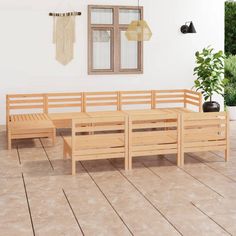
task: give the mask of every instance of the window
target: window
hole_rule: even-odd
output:
[[[138,74],[143,73],[143,42],[128,41],[125,34],[129,24],[134,20],[141,20],[143,17],[143,8],[122,6],[108,6],[90,5],[88,8],[88,74]]]

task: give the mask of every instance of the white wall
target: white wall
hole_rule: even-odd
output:
[[[87,76],[87,4],[137,5],[137,0],[46,0],[0,0],[0,123],[5,122],[5,94],[10,93],[23,93],[65,91],[81,91],[155,89],[191,88],[194,80],[193,71],[195,59],[194,57],[195,51],[200,50],[206,46],[211,45],[218,50],[224,48],[224,0],[219,0],[141,0],[140,4],[144,6],[144,15],[152,30],[153,34],[151,41],[145,43],[144,52],[144,75],[129,75]],[[54,46],[52,42],[52,18],[48,16],[48,11],[59,10],[65,6],[62,2],[69,2],[72,8],[82,12],[82,16],[77,18],[77,41],[75,47],[75,59],[67,66],[61,66],[54,58]],[[189,20],[193,21],[198,34],[182,35],[179,30],[180,26]]]

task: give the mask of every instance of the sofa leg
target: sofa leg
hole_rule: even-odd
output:
[[[125,158],[125,162],[124,160],[125,164],[125,169],[126,171],[129,170],[129,160],[126,156]]]
[[[184,166],[185,160],[185,153],[182,153],[181,156],[181,166]]]
[[[177,153],[177,166],[180,167],[182,165],[181,160],[182,160],[181,155],[181,153]]]
[[[8,150],[11,150],[12,146],[12,141],[11,136],[8,130],[8,141],[7,139],[8,145]]]
[[[72,175],[75,175],[76,173],[76,161],[74,160],[72,160]]]
[[[132,170],[132,156],[130,156],[129,159],[129,166],[128,164],[129,168],[128,166],[129,170]]]
[[[56,131],[57,130],[53,129],[52,139],[52,143],[54,147],[55,146],[56,138]]]
[[[230,151],[229,152],[228,147],[225,151],[225,161],[226,163],[229,159]]]

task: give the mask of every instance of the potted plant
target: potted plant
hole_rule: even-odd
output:
[[[196,52],[195,57],[196,55],[196,61],[197,65],[194,69],[194,75],[197,75],[197,79],[194,81],[196,90],[202,93],[205,101],[203,105],[203,112],[216,112],[220,111],[220,105],[217,101],[212,101],[213,94],[219,94],[223,96],[224,86],[224,62],[225,56],[223,52],[219,51],[215,53],[213,52],[214,48],[209,47],[202,49],[202,52]]]

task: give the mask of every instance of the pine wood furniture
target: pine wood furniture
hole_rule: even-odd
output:
[[[202,110],[202,97],[200,93],[193,91],[184,89],[182,89],[177,90],[154,90],[152,93],[152,109],[161,108],[166,108],[166,107],[182,111],[186,110],[192,110],[197,107],[199,112],[203,111]]]
[[[194,113],[182,114],[181,119],[181,155],[182,165],[184,165],[184,154],[188,152],[194,152],[215,151],[225,151],[225,161],[227,161],[229,157],[229,147],[230,143],[229,138],[229,118],[227,112],[217,112],[215,113]]]
[[[180,166],[181,164],[180,131],[181,129],[180,118],[180,114],[168,113],[161,112],[163,113],[150,114],[146,114],[142,113],[134,115],[134,114],[129,116],[129,169],[132,169],[132,161],[134,157],[149,156],[153,155],[168,154],[177,154],[177,165]]]
[[[65,146],[64,152],[72,157],[73,174],[75,171],[75,162],[78,160],[85,160],[105,158],[115,158],[119,156],[125,158],[125,165],[126,169],[132,169],[132,157],[151,155],[173,153],[177,155],[177,165],[184,165],[184,153],[188,152],[207,151],[225,151],[225,160],[227,161],[229,154],[229,126],[228,115],[225,113],[202,113],[201,106],[202,101],[201,94],[192,91],[184,90],[163,90],[96,92],[66,93],[32,94],[25,94],[7,95],[6,100],[6,111],[8,142],[8,148],[11,149],[11,141],[14,139],[51,137],[54,143],[55,137],[55,128],[72,128],[72,137],[66,137],[64,142]],[[115,144],[122,144],[120,149]],[[84,141],[88,139],[88,145]]]
[[[83,93],[79,92],[80,93],[52,93],[44,94],[45,101],[44,106],[45,111],[54,124],[56,128],[71,128],[72,124],[71,125],[72,119],[80,118],[80,114],[83,110]]]
[[[76,161],[95,160],[100,159],[123,158],[125,163],[125,169],[128,170],[128,120],[127,116],[123,115],[124,116],[108,116],[98,117],[94,118],[90,117],[78,119],[74,119],[72,122],[72,137],[64,137],[64,158],[68,155],[72,158],[72,174],[74,175],[76,172]]]
[[[83,93],[83,111],[93,111],[93,109],[98,110],[109,110],[107,109],[114,110],[119,110],[120,99],[119,98],[119,92],[115,91],[111,91],[113,92],[87,92]]]
[[[44,111],[44,100],[45,98],[43,94],[28,94],[23,96],[21,95],[7,95],[6,102],[6,116],[7,130],[8,148],[10,151],[12,144],[12,140],[20,139],[37,138],[51,138],[54,145],[55,141],[56,132],[55,127],[52,122]],[[13,111],[19,111],[22,113],[13,114],[12,115]],[[31,113],[24,114],[25,110]]]
[[[189,111],[189,106],[195,107],[197,110],[201,111],[201,94],[188,90],[183,89],[181,90],[155,90],[133,91],[119,91],[97,92],[59,93],[33,94],[15,94],[6,96],[6,119],[8,134],[8,147],[10,148],[12,139],[42,137],[55,137],[55,131],[54,126],[57,128],[71,128],[72,124],[72,119],[80,118],[82,113],[86,111],[96,110],[107,111],[111,110],[116,111],[121,111],[133,109],[163,109],[163,107],[167,107],[172,110],[181,112],[185,111]],[[12,116],[12,111],[17,111],[15,115],[19,118],[17,122]],[[39,115],[36,123],[31,113]],[[26,116],[19,117],[23,112]]]

